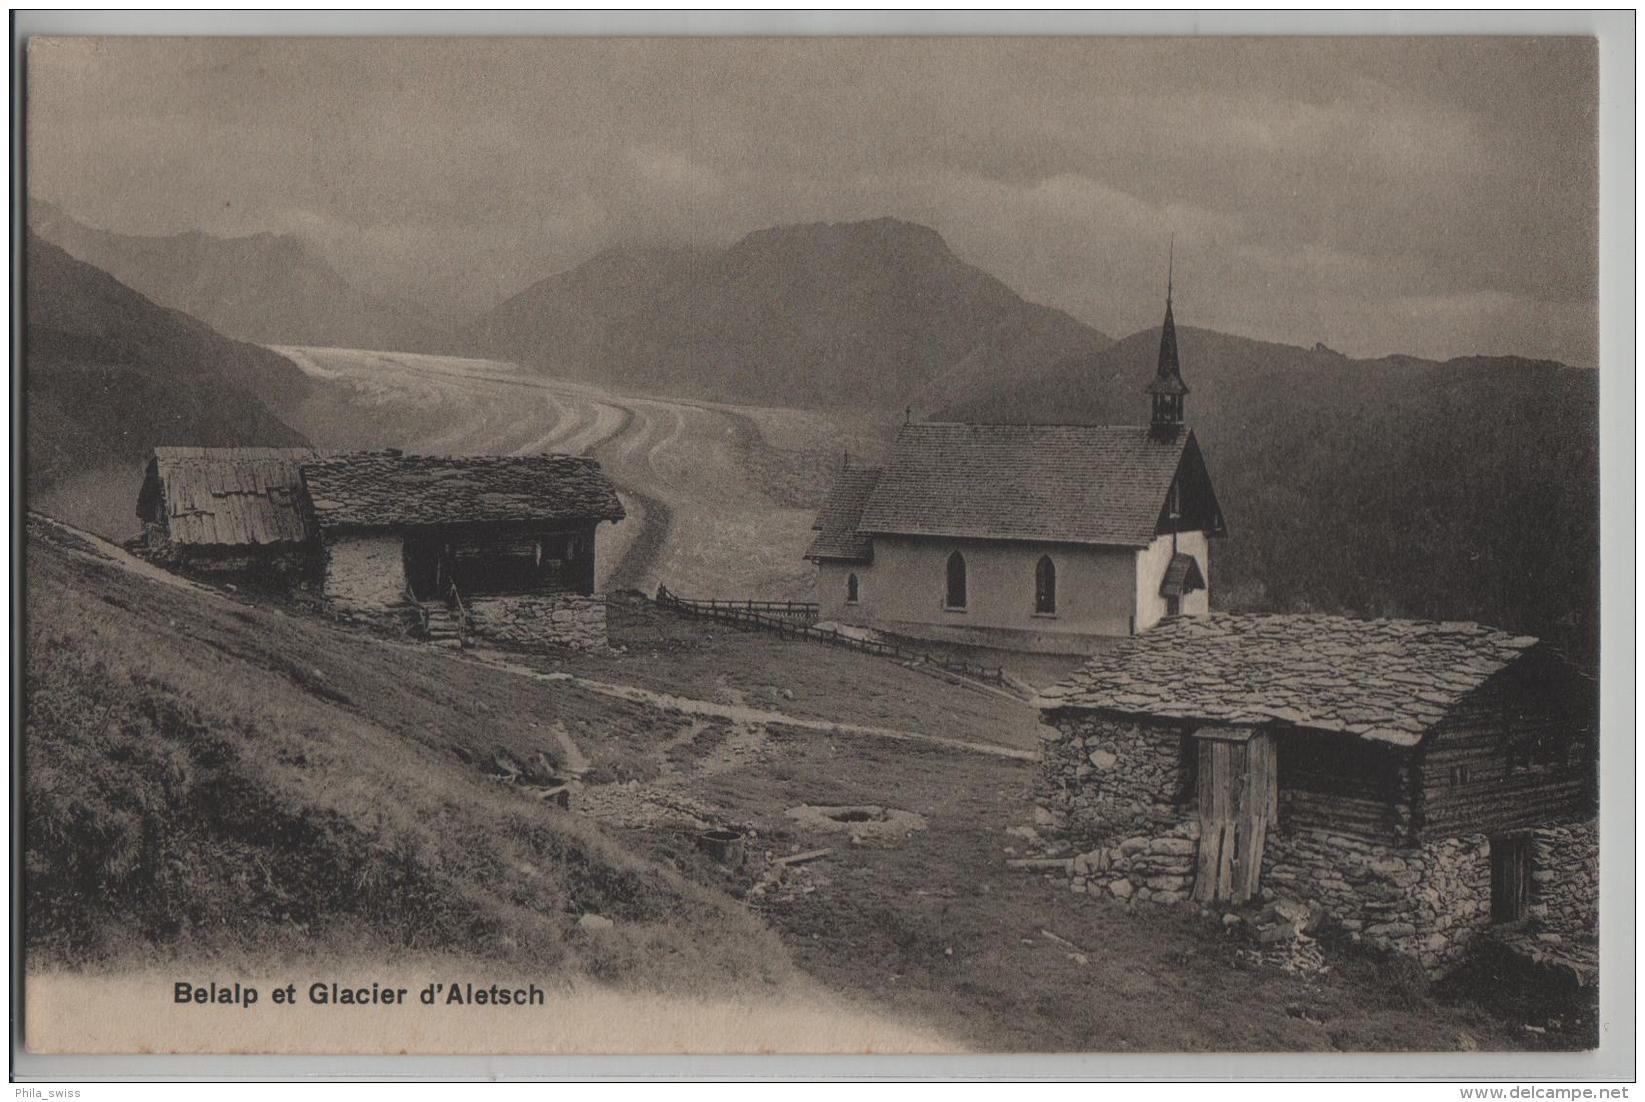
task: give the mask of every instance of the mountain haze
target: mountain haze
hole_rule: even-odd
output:
[[[1598,615],[1597,375],[1548,361],[1478,357],[1439,362],[1404,357],[1354,361],[1320,346],[1312,351],[1187,327],[1177,328],[1189,423],[1205,449],[1231,535],[1212,549],[1217,604],[1231,608],[1475,619],[1556,639],[1576,651],[1592,654]],[[998,378],[937,415],[960,420],[1145,423],[1149,415],[1144,386],[1158,364],[1158,328],[1132,335],[1093,355],[1071,358],[1022,375]]]
[[[294,408],[309,392],[309,381],[291,361],[264,348],[228,339],[195,318],[157,305],[107,274],[31,234],[26,247],[25,340],[28,486],[31,494],[47,494],[57,514],[121,535],[136,525],[129,516],[135,500],[142,465],[155,445],[299,445],[306,441],[282,421],[277,410]]]
[[[416,308],[377,297],[351,284],[297,237],[266,233],[226,238],[194,231],[168,236],[139,236],[116,233],[84,225],[53,204],[36,200],[29,203],[30,229],[77,258],[102,269],[157,303],[184,311],[232,338],[258,343],[353,347],[401,351],[431,351],[446,342],[442,332],[419,317]]]
[[[479,319],[462,337],[472,351],[624,386],[727,400],[819,407],[899,408],[906,403],[928,405],[933,395],[980,377],[1002,376],[1107,346],[1109,338],[1059,311],[1028,303],[997,279],[954,256],[938,232],[890,218],[871,221],[781,226],[755,232],[725,250],[621,249],[601,254],[568,272],[540,281]]]

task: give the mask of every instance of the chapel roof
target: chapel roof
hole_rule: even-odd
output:
[[[860,533],[1032,540],[1137,547],[1147,546],[1157,533],[1167,492],[1188,450],[1199,450],[1191,432],[1170,441],[1153,440],[1147,427],[919,422],[903,425],[864,507],[856,530]]]
[[[823,504],[813,528],[819,532],[805,555],[812,560],[829,560],[849,562],[866,562],[872,559],[872,541],[858,530],[861,514],[881,475],[881,469],[877,467],[846,468],[841,471]]]

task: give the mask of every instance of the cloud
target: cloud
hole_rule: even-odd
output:
[[[1519,340],[1527,351],[1593,363],[1596,234],[1593,45],[1581,39],[985,39],[33,40],[29,61],[29,188],[92,223],[127,232],[298,232],[353,277],[456,314],[481,310],[532,280],[623,241],[728,243],[767,224],[893,215],[933,225],[959,254],[1026,294],[1118,334],[1157,322],[1166,241],[1176,232],[1182,302],[1198,323],[1281,340],[1324,339],[1359,351],[1439,354]]]

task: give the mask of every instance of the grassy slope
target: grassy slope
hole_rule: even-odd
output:
[[[1330,974],[1309,980],[1239,967],[1220,924],[1186,909],[1132,910],[1005,867],[1010,828],[1029,817],[1033,764],[915,744],[770,726],[752,753],[722,753],[737,732],[724,723],[689,724],[680,716],[365,637],[273,608],[191,592],[98,565],[53,546],[31,525],[29,573],[27,935],[34,962],[126,967],[200,956],[392,959],[458,951],[547,974],[701,993],[804,984],[791,962],[852,1003],[875,1003],[896,1017],[985,1049],[1091,1050],[1516,1048],[1535,1038],[1474,1006],[1444,1002],[1400,969],[1348,952]],[[821,647],[781,646],[753,666],[740,657],[759,639],[713,625],[623,623],[628,671],[685,696],[715,690],[806,715],[850,699],[841,715],[953,737],[1015,742],[1024,718],[1009,705],[881,661]],[[494,758],[560,760],[559,723],[591,762],[590,783],[657,782],[759,832],[747,868],[735,873],[705,861],[683,829],[606,826],[544,807],[483,774]],[[924,814],[929,826],[895,849],[862,848],[798,825],[784,813],[800,804],[883,804]],[[749,893],[774,854],[831,845],[830,857],[790,873],[776,892]],[[626,660],[566,658],[568,671],[615,681]],[[585,910],[616,917],[616,937],[587,937],[571,924]],[[1080,946],[1089,962],[1077,965],[1042,929]]]
[[[137,966],[182,955],[387,957],[452,951],[562,974],[697,990],[779,980],[792,973],[776,940],[726,899],[617,848],[584,819],[548,808],[483,774],[499,754],[523,763],[561,753],[547,731],[557,721],[582,734],[612,725],[667,732],[672,717],[362,640],[323,623],[171,587],[66,554],[33,524],[29,549],[26,781],[27,941],[33,964]],[[615,936],[586,937],[572,928],[583,911],[616,918]]]
[[[1011,870],[1004,861],[1022,842],[1005,832],[1030,818],[1033,764],[925,746],[773,727],[762,753],[698,770],[682,781],[684,792],[715,809],[716,818],[755,828],[760,852],[740,877],[685,862],[678,837],[654,830],[614,830],[632,848],[695,869],[717,887],[742,895],[767,868],[762,856],[831,846],[830,856],[790,876],[787,888],[750,902],[780,932],[804,969],[840,993],[886,1007],[900,1020],[919,1021],[977,1048],[1004,1050],[1414,1050],[1581,1045],[1581,1033],[1527,1034],[1515,1023],[1426,983],[1407,963],[1336,946],[1333,972],[1309,980],[1243,965],[1219,922],[1184,908],[1137,909],[1070,893],[1064,881]],[[781,642],[721,625],[629,610],[613,620],[613,638],[630,648],[627,656],[578,658],[561,663],[571,672],[787,711],[1016,746],[1034,735],[1029,710],[886,662],[819,645]],[[785,814],[797,805],[885,805],[924,814],[929,826],[895,849],[852,847],[843,836],[803,829]],[[1081,947],[1090,963],[1077,965],[1044,929]],[[1547,1026],[1565,1010],[1543,1005],[1529,1020]]]

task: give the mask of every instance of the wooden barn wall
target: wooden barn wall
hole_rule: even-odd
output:
[[[1419,828],[1425,837],[1500,832],[1583,820],[1595,814],[1597,783],[1597,696],[1591,684],[1555,662],[1532,655],[1492,678],[1458,704],[1428,738],[1416,760]],[[1553,761],[1510,770],[1509,740],[1538,737],[1564,748]]]
[[[463,594],[509,595],[531,593],[569,593],[587,595],[593,593],[595,562],[595,525],[587,524],[551,529],[494,529],[481,526],[451,531],[442,537],[452,545],[454,575]],[[567,540],[576,540],[576,555],[564,559],[561,549]],[[535,560],[539,540],[544,546],[544,559],[540,567]]]
[[[1279,778],[1279,816],[1281,828],[1323,830],[1385,844],[1401,844],[1409,839],[1411,820],[1411,791],[1407,751],[1330,732],[1288,730],[1277,733],[1276,744]]]

